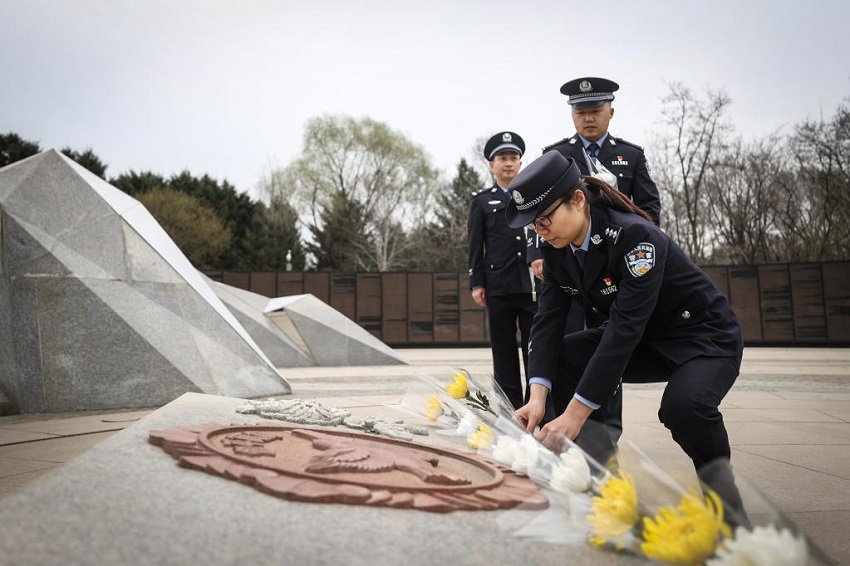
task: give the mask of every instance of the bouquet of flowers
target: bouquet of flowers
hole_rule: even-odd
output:
[[[743,564],[770,564],[780,566],[796,566],[828,564],[832,563],[820,549],[808,542],[791,521],[785,516],[754,486],[739,474],[733,472],[728,460],[718,459],[700,469],[699,476],[703,486],[719,494],[726,509],[731,532],[719,545],[713,557],[706,562],[707,566],[735,566]]]
[[[564,438],[563,450],[557,454],[542,444],[515,419],[513,407],[495,382],[487,389],[466,372],[458,369],[449,380],[420,375],[396,407],[426,419],[447,433],[465,437],[469,448],[519,474],[527,475],[547,493],[551,506],[545,511],[530,514],[520,508],[501,513],[498,523],[515,535],[568,544],[589,544],[594,547],[628,553],[661,564],[728,566],[772,564],[783,566],[830,564],[819,550],[812,547],[792,524],[759,492],[739,476],[733,475],[728,461],[720,460],[700,469],[699,482],[688,490],[630,442],[621,439],[615,456],[603,466],[588,454],[606,454],[606,448],[599,446],[612,438],[603,424],[592,421],[586,422],[576,444]]]
[[[419,417],[423,417],[446,434],[465,437],[471,450],[487,449],[492,445],[495,434],[491,425],[498,418],[497,411],[505,414],[508,410],[504,405],[506,398],[492,401],[501,394],[489,392],[469,375],[465,370],[455,370],[448,381],[428,375],[418,375],[416,380],[411,382],[400,402],[389,406]],[[514,410],[510,408],[509,416]]]
[[[550,509],[514,533],[518,536],[539,536],[553,541],[552,523],[564,529],[560,542],[575,543],[580,540],[576,531],[583,533],[585,541],[595,547],[632,554],[662,564],[721,566],[743,566],[767,564],[781,566],[821,565],[830,563],[820,550],[809,544],[796,528],[756,489],[738,474],[733,474],[728,460],[721,459],[701,468],[697,485],[687,489],[627,440],[621,440],[613,468],[603,472],[584,454],[594,473],[586,491],[579,491],[584,483],[578,482],[568,498],[550,497]],[[537,470],[530,470],[529,476],[543,488],[556,489],[558,472],[549,472],[548,481]],[[569,442],[566,454],[583,452],[574,444]],[[589,421],[585,426],[603,426]]]

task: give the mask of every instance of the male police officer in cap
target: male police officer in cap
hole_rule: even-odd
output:
[[[511,198],[506,188],[519,171],[526,144],[518,134],[504,130],[490,138],[485,145],[484,152],[494,179],[494,186],[474,193],[470,203],[468,224],[469,242],[469,274],[473,300],[480,306],[486,306],[493,359],[495,380],[502,388],[515,408],[521,407],[525,400],[520,370],[516,334],[520,330],[523,364],[527,369],[527,347],[531,323],[536,310],[533,292],[533,281],[526,262],[526,238],[532,235],[524,228],[508,228],[505,218],[505,210]]]
[[[651,216],[657,226],[660,222],[660,199],[658,189],[650,175],[650,170],[642,148],[632,143],[609,134],[608,125],[615,112],[610,103],[615,99],[613,93],[619,89],[619,85],[609,79],[590,77],[573,79],[561,86],[560,92],[568,97],[573,121],[577,131],[574,135],[544,148],[542,152],[557,151],[567,158],[573,158],[584,176],[590,174],[585,155],[596,158],[616,179],[616,187]],[[528,250],[528,261],[538,276],[542,274],[542,260],[538,249],[539,241],[535,240]]]
[[[568,97],[573,121],[577,131],[574,135],[544,148],[543,152],[557,151],[565,157],[573,159],[583,176],[594,173],[588,167],[588,157],[597,159],[602,166],[613,174],[616,181],[616,188],[627,196],[639,207],[646,211],[658,226],[660,215],[660,201],[658,189],[650,176],[649,167],[641,147],[609,134],[608,125],[615,112],[611,105],[619,85],[608,79],[592,77],[585,77],[572,80],[562,85],[559,91]],[[607,317],[598,312],[584,310],[580,304],[574,304],[568,318],[565,335],[585,328],[600,326]],[[606,407],[608,423],[614,433],[621,428],[622,392],[618,390],[612,402]],[[529,246],[527,260],[536,275],[542,278],[543,260],[539,247],[547,244],[534,237]]]

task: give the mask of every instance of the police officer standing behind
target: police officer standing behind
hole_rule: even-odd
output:
[[[492,187],[473,193],[469,208],[468,230],[469,238],[469,275],[472,298],[480,307],[486,307],[492,351],[495,379],[516,409],[524,405],[524,397],[516,337],[517,327],[520,331],[524,366],[527,370],[527,348],[530,329],[535,310],[532,279],[526,263],[526,228],[509,228],[505,219],[505,210],[511,199],[507,187],[520,170],[525,144],[521,137],[514,132],[504,131],[492,136],[485,145],[484,152],[495,181]]]
[[[650,175],[650,169],[642,148],[621,138],[610,135],[608,129],[610,121],[614,115],[614,109],[611,104],[620,85],[605,78],[581,77],[561,85],[560,92],[568,97],[572,118],[577,132],[571,136],[544,148],[543,152],[556,151],[569,158],[573,158],[583,175],[590,174],[582,149],[591,157],[597,158],[601,164],[615,176],[617,188],[640,208],[647,212],[656,225],[660,224],[660,199],[658,189]],[[542,257],[538,248],[539,240],[533,239],[528,252],[528,261],[538,278],[542,276]]]

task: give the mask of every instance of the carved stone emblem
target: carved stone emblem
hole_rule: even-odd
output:
[[[202,471],[253,486],[260,491],[286,499],[300,501],[414,508],[433,512],[504,509],[521,505],[525,508],[540,509],[548,507],[548,500],[532,481],[472,454],[350,432],[288,425],[226,425],[210,423],[199,426],[150,431],[149,441],[177,459],[180,466]]]

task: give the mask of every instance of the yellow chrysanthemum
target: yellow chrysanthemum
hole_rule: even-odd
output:
[[[493,434],[491,428],[486,424],[480,421],[478,430],[472,433],[468,438],[468,444],[470,448],[474,450],[491,448],[493,441]]]
[[[641,551],[650,558],[670,564],[689,565],[699,565],[713,555],[722,537],[730,536],[730,530],[723,520],[723,508],[718,496],[712,491],[705,498],[692,494],[684,495],[678,507],[663,507],[654,518],[645,517],[643,521],[643,541],[641,545]]]
[[[600,494],[593,498],[592,508],[593,513],[586,517],[591,526],[591,543],[598,546],[610,543],[620,548],[622,544],[622,539],[638,521],[638,501],[635,483],[630,475],[621,471],[619,477],[615,476],[610,478],[600,489]]]
[[[443,408],[442,403],[438,395],[433,395],[427,399],[427,405],[425,409],[425,415],[428,420],[432,421],[436,421],[443,413]]]
[[[463,373],[458,373],[453,376],[454,381],[455,382],[447,386],[447,391],[450,396],[457,399],[461,399],[466,397],[468,393],[468,385],[466,377]]]

